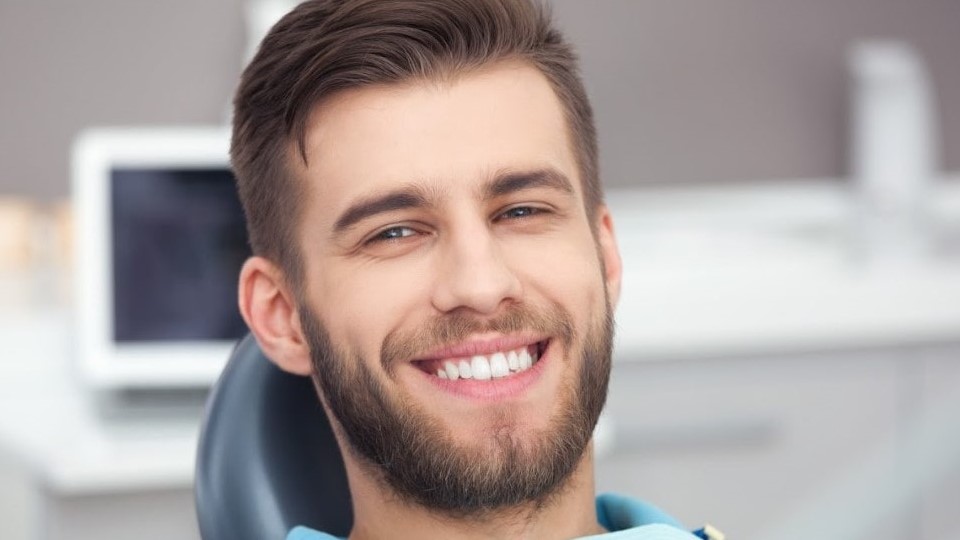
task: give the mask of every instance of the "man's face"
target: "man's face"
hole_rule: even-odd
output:
[[[610,357],[610,295],[602,258],[616,257],[609,221],[597,221],[598,244],[583,204],[583,191],[560,104],[546,79],[532,67],[505,64],[442,83],[428,82],[353,90],[335,97],[310,119],[307,142],[309,167],[301,172],[308,185],[299,243],[305,267],[300,313],[325,401],[339,422],[355,458],[399,494],[443,511],[477,511],[549,497],[578,465],[605,397]]]

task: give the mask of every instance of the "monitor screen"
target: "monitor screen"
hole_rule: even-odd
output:
[[[234,340],[241,338],[247,331],[237,309],[237,282],[241,265],[250,254],[242,211],[231,172],[224,168],[171,168],[126,167],[112,169],[110,173],[113,297],[113,338],[116,343]]]
[[[238,274],[249,251],[243,216],[229,162],[230,129],[225,126],[173,126],[165,127],[107,127],[86,129],[73,144],[72,181],[76,234],[76,272],[75,293],[78,364],[85,382],[98,389],[175,388],[206,386],[216,380],[236,342],[247,332],[237,308]]]

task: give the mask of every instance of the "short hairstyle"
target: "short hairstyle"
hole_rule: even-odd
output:
[[[243,73],[234,101],[231,157],[253,252],[274,261],[283,269],[292,285],[299,288],[303,270],[296,238],[305,185],[298,181],[288,160],[300,158],[306,164],[305,133],[309,115],[333,95],[349,89],[414,81],[444,79],[500,61],[517,60],[534,66],[547,78],[562,105],[583,188],[587,214],[592,218],[603,197],[598,175],[596,135],[592,113],[573,50],[553,24],[547,8],[536,0],[310,0],[296,7],[271,29]]]

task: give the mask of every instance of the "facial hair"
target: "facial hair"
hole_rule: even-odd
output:
[[[342,352],[312,311],[301,301],[300,310],[302,328],[310,346],[315,380],[350,453],[400,499],[455,518],[481,518],[489,513],[529,505],[540,507],[561,491],[582,458],[606,399],[609,378],[613,328],[610,305],[594,319],[581,337],[575,333],[570,315],[559,304],[539,311],[517,303],[499,318],[483,320],[457,313],[442,316],[409,335],[393,332],[384,339],[380,360],[388,379],[400,361],[408,361],[420,351],[462,340],[474,333],[487,332],[512,333],[531,330],[559,341],[565,357],[550,360],[579,363],[574,379],[565,381],[559,390],[560,407],[544,431],[517,433],[505,416],[502,428],[491,431],[490,439],[471,446],[455,442],[439,421],[407,397],[390,394],[377,374],[360,358]]]

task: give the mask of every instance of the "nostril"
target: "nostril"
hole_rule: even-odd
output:
[[[498,254],[477,245],[475,239],[469,246],[469,252],[465,254],[457,252],[450,256],[434,285],[435,289],[433,303],[441,311],[447,313],[460,308],[484,315],[489,315],[497,312],[505,301],[513,301],[522,297],[522,285],[519,279],[503,261]]]

